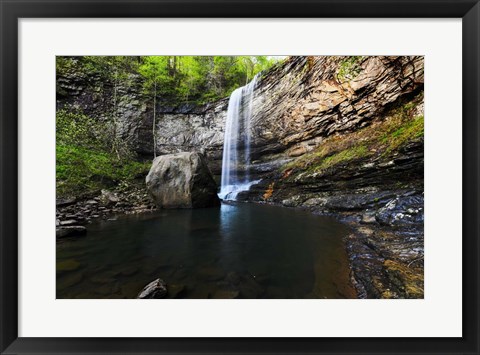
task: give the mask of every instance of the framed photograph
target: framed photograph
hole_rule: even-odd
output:
[[[373,1],[161,1],[6,1],[1,2],[1,243],[0,353],[4,354],[51,353],[312,353],[317,354],[412,353],[479,354],[478,233],[479,5],[477,0]]]

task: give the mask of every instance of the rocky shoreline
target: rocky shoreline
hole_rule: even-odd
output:
[[[353,231],[346,239],[347,248],[352,270],[351,277],[359,298],[424,298],[424,269],[423,265],[424,251],[423,245],[424,239],[423,231],[407,228],[395,229],[383,226],[373,226],[353,225]]]
[[[357,291],[358,298],[424,298],[424,266],[423,193],[410,190],[399,191],[383,204],[360,212],[344,212],[337,214],[337,218],[350,226],[352,231],[345,239],[346,246],[351,268],[351,280]]]
[[[156,207],[151,200],[143,184],[139,184],[118,189],[114,191],[106,190],[102,190],[90,195],[77,198],[73,197],[56,199],[56,236],[57,240],[65,237],[73,237],[83,235],[87,233],[87,225],[98,220],[114,220],[120,215],[136,214],[154,211]]]

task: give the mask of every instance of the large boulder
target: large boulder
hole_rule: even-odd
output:
[[[196,208],[216,206],[219,205],[219,199],[217,195],[217,186],[207,165],[206,160],[202,154],[195,152],[183,152],[179,153],[158,156],[153,162],[152,166],[146,178],[147,189],[159,208]]]

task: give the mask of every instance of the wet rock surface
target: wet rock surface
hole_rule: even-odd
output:
[[[360,298],[424,298],[424,250],[423,227],[401,228],[395,228],[383,226],[360,226],[352,222],[353,233],[347,238],[348,252],[352,269],[352,281],[356,288]]]
[[[415,191],[402,192],[391,198],[387,202],[367,210],[361,215],[355,214],[346,216],[346,220],[352,227],[352,232],[347,238],[347,247],[352,269],[352,279],[361,298],[424,298],[424,229],[423,194]]]
[[[144,287],[142,291],[138,294],[137,298],[140,299],[153,299],[164,298],[167,294],[167,286],[165,282],[161,279],[156,279]]]

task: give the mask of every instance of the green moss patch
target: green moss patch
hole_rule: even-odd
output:
[[[68,197],[73,196],[78,197],[87,196],[93,193],[98,193],[100,189],[116,187],[123,183],[129,183],[138,178],[144,178],[149,170],[151,162],[141,162],[136,160],[136,155],[126,142],[117,138],[113,133],[113,123],[107,120],[106,122],[95,120],[81,112],[68,112],[60,109],[56,114],[56,175],[57,197]]]
[[[390,280],[405,292],[407,298],[423,298],[424,294],[424,281],[423,270],[418,270],[407,266],[402,263],[392,260],[385,260],[384,265],[388,276]],[[382,296],[382,298],[389,298],[391,297]]]
[[[346,163],[357,159],[362,158],[368,155],[368,148],[364,145],[360,144],[341,151],[328,156],[323,159],[317,164],[313,164],[311,171],[313,172],[317,172],[325,170],[335,166],[339,164]]]
[[[66,196],[74,196],[78,194],[87,194],[112,185],[116,185],[123,182],[145,177],[149,170],[151,162],[140,162],[129,160],[119,160],[114,154],[72,145],[57,145],[56,150],[56,165],[57,195],[61,197]]]
[[[337,75],[337,78],[342,81],[351,80],[358,76],[363,69],[360,65],[363,59],[363,56],[349,56],[342,60],[340,63]]]
[[[417,116],[401,125],[398,129],[396,129],[392,132],[386,132],[382,138],[382,142],[387,145],[386,153],[396,150],[403,146],[410,141],[424,136],[424,119],[423,115],[421,116]]]

